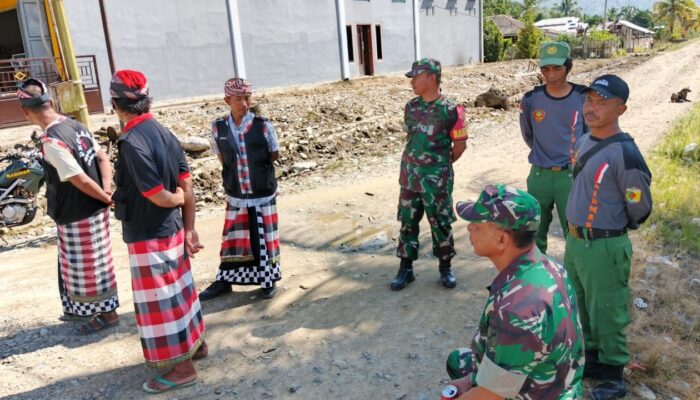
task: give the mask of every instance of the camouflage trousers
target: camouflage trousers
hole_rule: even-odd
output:
[[[452,380],[463,378],[472,373],[476,373],[477,371],[478,361],[470,348],[459,348],[452,351],[449,355],[446,364],[446,369],[449,376]]]
[[[450,192],[428,193],[414,192],[401,187],[397,218],[401,223],[401,227],[397,252],[398,257],[413,260],[418,259],[419,239],[420,228],[419,224],[425,213],[431,228],[433,252],[434,256],[441,260],[451,260],[455,255],[454,242],[451,225],[456,219],[452,203],[452,197]]]

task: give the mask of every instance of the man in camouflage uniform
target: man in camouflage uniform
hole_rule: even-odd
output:
[[[389,283],[392,290],[400,290],[415,279],[412,262],[418,258],[419,240],[419,223],[425,213],[431,226],[434,257],[438,258],[442,286],[453,289],[457,283],[451,268],[451,260],[455,255],[451,225],[456,219],[452,206],[452,196],[454,173],[452,164],[457,161],[466,149],[467,132],[463,106],[456,104],[442,95],[440,90],[441,66],[438,60],[425,58],[413,63],[412,68],[405,76],[412,78],[411,84],[416,97],[406,104],[404,114],[404,129],[407,133],[407,143],[402,156],[399,182],[401,186],[398,215],[401,226],[397,255],[401,260],[397,277]]]
[[[583,337],[574,290],[563,267],[542,253],[534,243],[535,235],[540,223],[540,206],[536,199],[526,192],[504,185],[489,185],[481,193],[477,202],[457,203],[457,212],[460,217],[470,222],[468,229],[475,254],[490,258],[499,272],[489,288],[489,296],[470,349],[465,348],[454,350],[447,359],[447,372],[466,399],[498,399],[505,398],[545,400],[554,399],[581,399],[584,358]]]

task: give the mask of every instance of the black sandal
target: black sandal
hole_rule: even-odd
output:
[[[94,317],[88,322],[82,325],[76,329],[76,334],[81,336],[85,336],[93,334],[111,328],[118,326],[119,320],[109,323],[100,313]],[[93,321],[98,323],[98,327],[93,327]]]

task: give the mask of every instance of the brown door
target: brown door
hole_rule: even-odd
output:
[[[360,68],[360,73],[363,75],[373,75],[374,72],[373,67],[373,59],[372,40],[371,25],[357,25],[357,34],[359,55],[358,60]]]

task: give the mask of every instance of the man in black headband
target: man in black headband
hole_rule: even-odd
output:
[[[28,121],[41,127],[44,132],[41,138],[41,147],[47,190],[47,214],[53,218],[57,224],[59,257],[58,268],[59,291],[63,306],[64,320],[93,316],[90,321],[80,326],[76,333],[83,335],[94,333],[117,325],[119,320],[115,310],[119,305],[111,251],[108,206],[111,202],[112,168],[108,157],[85,126],[56,112],[44,83],[35,79],[27,79],[16,92],[23,112]]]

